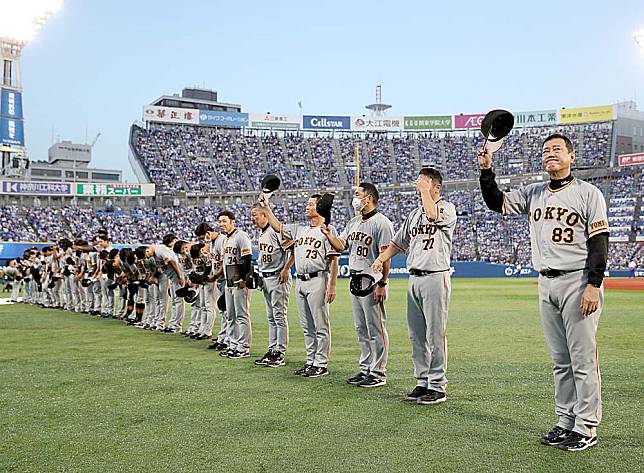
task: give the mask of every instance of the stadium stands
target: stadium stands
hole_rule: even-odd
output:
[[[131,140],[136,156],[160,195],[231,194],[258,189],[261,178],[271,171],[282,178],[282,189],[303,189],[294,197],[275,197],[275,213],[284,221],[301,221],[307,194],[332,188],[349,189],[355,178],[355,149],[359,150],[362,180],[375,182],[381,190],[380,208],[398,228],[417,202],[413,184],[421,166],[435,166],[445,174],[445,198],[456,205],[458,217],[453,250],[454,261],[486,261],[500,263],[530,264],[529,229],[523,216],[506,217],[487,211],[476,185],[463,191],[449,182],[478,179],[475,151],[482,141],[476,133],[409,133],[392,136],[370,133],[347,133],[307,136],[293,132],[278,134],[254,130],[245,132],[204,127],[154,124],[147,129],[132,125]],[[191,238],[194,227],[201,221],[215,222],[217,213],[225,207],[237,214],[238,224],[253,236],[257,231],[250,221],[251,198],[247,197],[227,204],[120,209],[116,208],[95,209],[79,207],[48,208],[0,207],[0,238],[5,241],[51,241],[70,236],[87,238],[101,228],[106,228],[115,242],[132,244],[158,242],[165,233],[174,233],[181,238]],[[578,152],[577,169],[609,168],[612,123],[516,129],[495,157],[495,172],[502,177],[541,172],[540,143],[549,134],[559,131],[570,135]],[[589,179],[603,191],[607,199],[611,237],[610,261],[613,268],[624,268],[630,260],[644,257],[636,240],[644,240],[644,180],[639,169],[615,169],[609,176]],[[336,201],[332,224],[340,228],[353,216],[346,195]]]

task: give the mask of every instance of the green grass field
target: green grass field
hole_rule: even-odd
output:
[[[604,417],[597,447],[582,453],[568,453],[538,444],[538,437],[554,425],[553,381],[538,314],[535,280],[454,280],[448,327],[449,355],[447,403],[426,407],[402,401],[402,395],[414,386],[405,318],[405,280],[393,280],[388,308],[390,344],[389,378],[386,387],[368,390],[347,385],[344,380],[356,371],[358,349],[345,280],[339,283],[339,299],[332,305],[332,355],[329,376],[315,379],[298,378],[291,373],[303,363],[303,341],[293,300],[289,309],[291,341],[286,366],[278,369],[254,367],[252,359],[228,360],[205,348],[208,343],[170,334],[153,333],[125,326],[123,322],[21,305],[0,306],[0,471],[272,471],[539,471],[548,472],[595,471],[642,471],[644,460],[644,352],[644,292],[608,290],[598,334],[603,384]],[[267,330],[261,293],[253,293],[253,356],[265,352]]]

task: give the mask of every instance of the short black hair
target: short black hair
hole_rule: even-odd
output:
[[[192,259],[196,259],[199,258],[201,249],[206,245],[203,243],[199,243],[194,245],[190,248],[190,255]]]
[[[315,198],[317,200],[321,199],[322,195],[317,193],[315,194],[313,194],[309,197],[311,198]]]
[[[197,237],[201,237],[206,235],[206,233],[213,231],[213,228],[207,223],[203,222],[197,226],[195,230],[195,234]]]
[[[98,235],[97,239],[100,240],[109,242],[110,240],[110,239],[106,232],[105,234],[102,234]]]
[[[572,141],[567,136],[560,133],[555,133],[550,135],[543,141],[542,146],[547,142],[556,139],[562,139],[564,142],[566,146],[568,153],[573,153],[574,151],[574,147]]]
[[[138,246],[134,252],[135,256],[139,259],[145,259],[145,251],[146,253],[147,246]]]
[[[377,204],[379,199],[379,193],[375,185],[371,183],[367,182],[363,182],[359,184],[359,187],[363,189],[366,195],[371,196],[374,202],[374,204]]]
[[[178,240],[174,243],[173,248],[174,253],[180,254],[182,250],[182,246],[188,242],[182,240]]]
[[[162,242],[164,246],[169,246],[173,241],[177,239],[176,235],[169,233],[171,234],[167,234],[163,237]]]
[[[230,220],[235,221],[235,215],[229,210],[223,210],[218,214],[217,218],[219,218],[223,216],[228,217]]]
[[[428,177],[434,181],[442,185],[443,179],[442,175],[437,169],[428,167],[425,167],[420,170],[419,175],[423,175]]]

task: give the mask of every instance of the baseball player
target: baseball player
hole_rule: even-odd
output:
[[[296,297],[301,325],[303,329],[307,356],[305,365],[294,374],[314,378],[328,374],[328,364],[331,345],[331,334],[329,318],[329,305],[335,300],[339,253],[332,246],[327,236],[322,230],[324,220],[317,210],[317,204],[322,195],[314,194],[308,199],[306,210],[307,224],[282,224],[273,213],[266,199],[261,199],[260,204],[265,210],[269,223],[274,230],[279,233],[282,239],[294,241],[295,266],[297,275]],[[335,235],[335,228],[329,227],[327,232]]]
[[[159,289],[160,295],[166,302],[165,307],[160,307],[159,317],[163,319],[160,323],[163,332],[178,333],[180,330],[185,311],[184,299],[176,295],[176,291],[185,285],[185,278],[179,260],[179,256],[173,250],[174,243],[179,239],[173,234],[168,234],[163,237],[161,246],[168,249],[161,252],[165,255],[162,273],[159,279]],[[170,320],[166,325],[165,321],[168,303],[172,307]],[[161,257],[157,254],[157,258]]]
[[[457,218],[454,205],[441,199],[442,175],[437,169],[422,168],[416,183],[416,188],[422,204],[411,212],[393,238],[389,247],[376,258],[372,267],[377,271],[382,272],[384,263],[399,252],[406,252],[409,272],[407,303],[407,321],[412,350],[412,360],[417,384],[413,391],[406,395],[404,399],[426,405],[431,405],[446,401],[447,340],[445,335],[451,289],[450,260],[453,234]]]
[[[389,260],[383,266],[383,278],[378,282],[373,294],[363,297],[351,295],[355,326],[360,348],[359,372],[348,379],[347,383],[367,388],[386,385],[386,369],[388,354],[388,334],[386,328],[386,313],[384,303],[387,295],[386,288],[389,266]],[[335,250],[342,253],[345,249],[349,249],[349,266],[350,274],[356,274],[371,267],[377,256],[388,248],[393,236],[393,226],[390,220],[376,209],[380,194],[372,183],[362,183],[355,189],[352,206],[359,215],[350,220],[338,239],[329,233],[328,238]]]
[[[15,260],[10,260],[8,266],[4,270],[7,281],[11,283],[12,289],[10,299],[11,302],[18,302],[20,287],[21,276],[18,267],[18,262]]]
[[[226,281],[225,296],[227,317],[230,325],[230,339],[228,349],[225,353],[227,357],[235,359],[249,357],[252,338],[252,328],[250,318],[250,310],[251,296],[250,289],[246,287],[246,278],[252,271],[252,243],[247,233],[235,227],[235,215],[231,212],[226,210],[219,213],[218,218],[219,227],[225,236],[223,251],[223,265]]]
[[[270,227],[264,209],[256,203],[251,210],[251,220],[261,231],[258,240],[258,268],[262,281],[262,286],[265,300],[269,331],[268,351],[259,359],[255,361],[255,365],[278,367],[285,364],[284,357],[288,344],[288,322],[287,315],[291,284],[291,278],[290,269],[294,260],[292,252],[287,250],[292,246],[293,241],[284,241],[279,233]]]
[[[211,337],[217,313],[217,301],[225,291],[225,279],[223,275],[223,248],[226,236],[216,231],[208,224],[204,222],[196,228],[195,235],[206,243],[200,247],[201,261],[207,261],[208,269],[206,279],[200,287],[201,311],[201,321],[199,331],[191,338],[204,339]],[[228,342],[231,330],[226,314],[222,310],[220,324],[221,329],[216,341],[208,346],[209,349],[215,349],[227,354]]]
[[[576,158],[572,142],[563,134],[552,134],[542,143],[542,163],[550,178],[550,182],[533,184],[508,192],[500,192],[492,168],[492,152],[480,148],[477,153],[481,170],[480,183],[484,200],[490,209],[505,214],[528,214],[530,230],[533,266],[539,273],[539,305],[546,342],[552,358],[555,387],[555,411],[559,422],[539,440],[545,445],[556,445],[565,451],[581,451],[597,444],[597,427],[601,420],[601,384],[597,356],[596,332],[603,304],[603,292],[602,283],[608,254],[608,220],[605,200],[598,188],[573,176],[570,169]]]

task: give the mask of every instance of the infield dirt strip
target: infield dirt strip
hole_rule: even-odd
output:
[[[606,289],[633,290],[644,290],[644,279],[640,278],[605,278],[604,281],[604,285]]]

